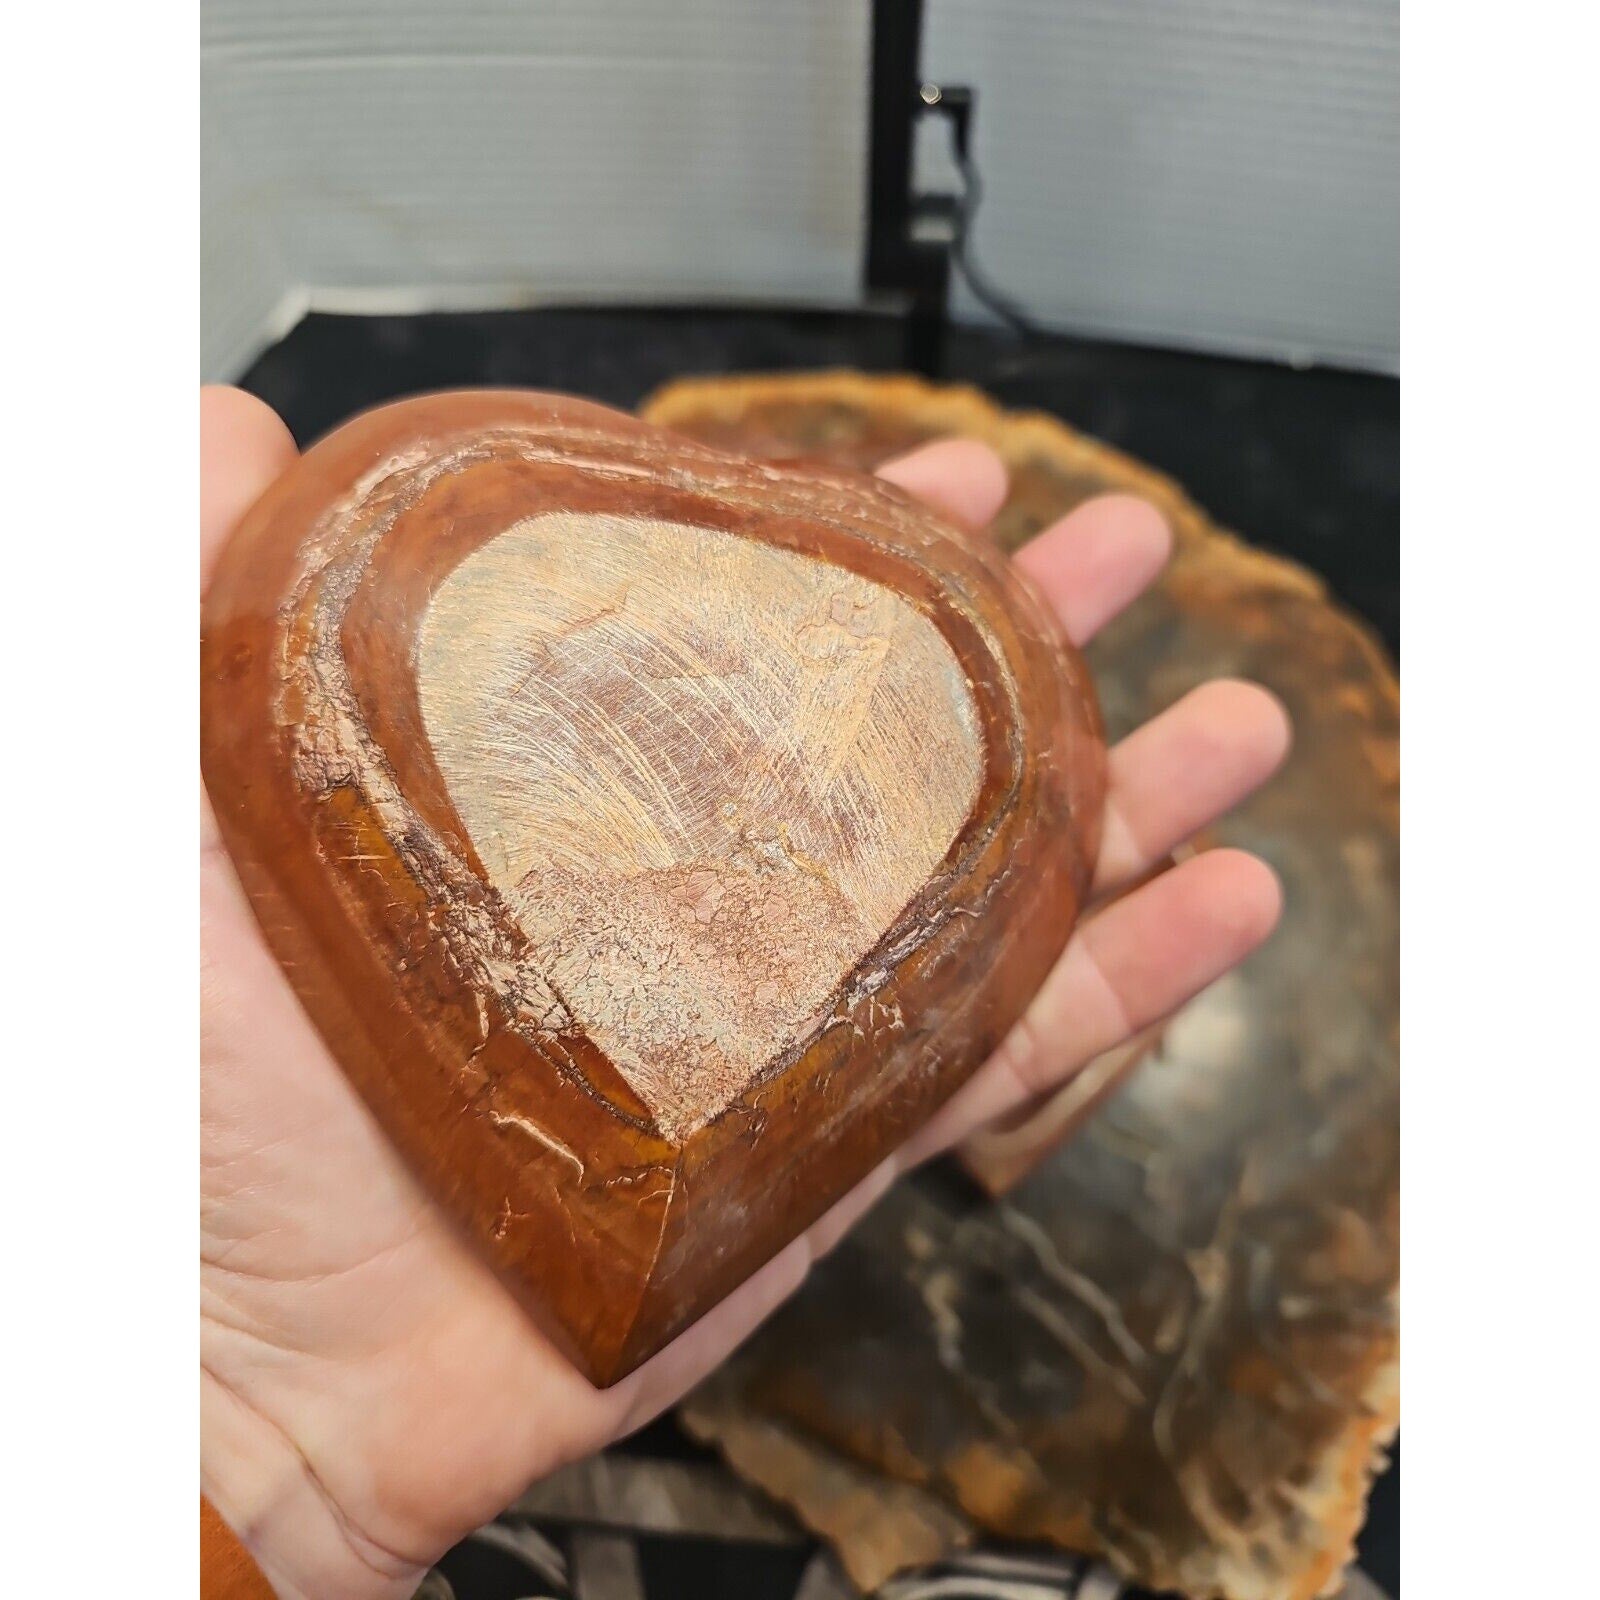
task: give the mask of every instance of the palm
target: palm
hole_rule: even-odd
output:
[[[1261,863],[1234,852],[1211,852],[1111,905],[1081,927],[1023,1025],[922,1133],[721,1306],[640,1371],[610,1390],[595,1391],[540,1336],[410,1177],[332,1060],[267,949],[207,813],[202,849],[202,1433],[206,1485],[226,1517],[248,1530],[266,1569],[285,1592],[405,1593],[418,1568],[561,1461],[595,1449],[670,1404],[799,1283],[807,1268],[904,1168],[1055,1087],[1088,1059],[1186,999],[1259,944],[1277,917],[1277,886]],[[1261,690],[1217,683],[1192,695],[1113,752],[1106,834],[1095,888],[1112,893],[1264,779],[1282,756],[1288,732],[1280,710]],[[1080,641],[1146,586],[1161,564],[1167,540],[1152,512],[1130,500],[1088,505],[1039,537],[1019,557]],[[286,433],[265,408],[232,391],[207,391],[202,406],[203,548],[209,560],[238,516],[293,454]],[[997,461],[977,445],[946,444],[905,459],[884,473],[969,524],[987,522],[1004,492]]]

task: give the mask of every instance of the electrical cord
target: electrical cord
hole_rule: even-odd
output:
[[[973,223],[983,195],[983,186],[970,152],[970,131],[976,95],[968,86],[923,83],[918,96],[928,112],[941,116],[950,130],[952,156],[962,183],[962,192],[956,202],[950,251],[952,264],[974,297],[1017,335],[1031,339],[1040,337],[1042,331],[1017,302],[993,284],[974,258],[971,240]]]
[[[963,190],[957,213],[951,249],[952,263],[974,297],[1020,337],[1037,339],[1043,331],[1013,299],[996,287],[974,259],[971,246],[971,230],[983,193],[981,181],[970,156],[964,149],[965,140],[956,137],[953,141],[956,166],[962,180]]]

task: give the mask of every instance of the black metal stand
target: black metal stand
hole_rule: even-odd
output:
[[[912,185],[914,128],[920,116],[938,104],[941,92],[923,85],[919,72],[923,0],[873,0],[869,172],[869,211],[865,282],[868,289],[907,295],[906,360],[910,369],[936,377],[942,368],[956,208],[951,197],[916,197]]]

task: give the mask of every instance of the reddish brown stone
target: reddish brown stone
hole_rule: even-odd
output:
[[[849,471],[780,469],[725,455],[587,403],[525,392],[430,396],[365,414],[313,448],[248,514],[218,566],[202,616],[202,767],[225,840],[271,946],[335,1056],[439,1201],[455,1215],[526,1306],[597,1383],[615,1381],[714,1304],[877,1164],[986,1057],[1030,998],[1066,941],[1092,869],[1105,774],[1098,716],[1082,662],[1001,555],[890,488]]]

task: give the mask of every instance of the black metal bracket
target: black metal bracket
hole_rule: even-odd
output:
[[[963,198],[957,194],[916,193],[912,184],[916,124],[930,113],[950,119],[958,164],[965,165],[975,95],[968,87],[925,84],[919,71],[923,10],[922,0],[873,0],[869,175],[869,201],[865,284],[868,289],[907,296],[906,365],[924,375],[937,376],[942,369],[951,270],[963,223]]]

